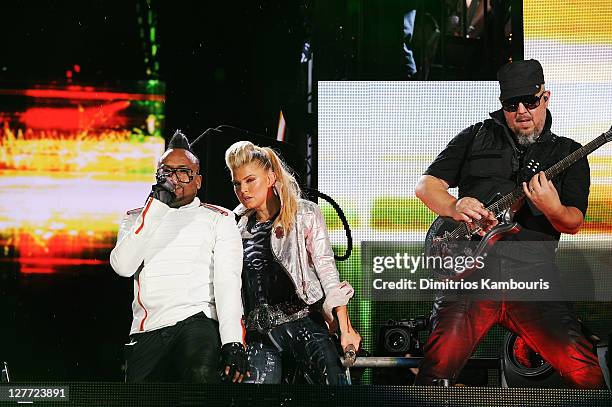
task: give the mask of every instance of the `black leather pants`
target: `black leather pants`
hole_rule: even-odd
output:
[[[338,385],[347,384],[347,380],[335,347],[326,329],[316,323],[308,316],[295,321],[285,323],[272,329],[267,336],[254,335],[252,340],[247,337],[248,351],[251,377],[246,379],[246,383],[256,383],[277,384],[281,382],[283,372],[281,360],[283,351],[288,353],[298,366],[308,382],[317,384]]]
[[[583,336],[578,320],[565,302],[522,302],[477,300],[465,298],[452,301],[439,301],[435,303],[432,319],[433,329],[425,347],[425,354],[415,383],[419,385],[432,385],[435,379],[449,379],[451,384],[455,382],[460,371],[481,340],[494,324],[500,324],[518,335],[557,370],[570,387],[580,388],[605,389],[605,382],[591,343]]]
[[[219,383],[221,377],[219,368],[220,354],[220,341],[217,322],[207,317],[201,312],[172,326],[130,336],[130,343],[125,345],[127,370],[126,371],[126,382],[180,382],[203,383]]]

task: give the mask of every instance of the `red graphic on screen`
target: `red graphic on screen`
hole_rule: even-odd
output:
[[[0,262],[16,265],[21,273],[52,273],[64,271],[82,271],[88,267],[108,264],[108,255],[115,243],[118,224],[126,209],[143,200],[142,196],[150,186],[157,159],[165,146],[160,131],[163,120],[163,94],[117,91],[89,87],[71,86],[62,88],[0,89],[1,106],[15,106],[14,110],[0,111],[0,231],[0,240],[4,254]]]

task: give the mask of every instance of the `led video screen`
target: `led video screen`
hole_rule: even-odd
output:
[[[163,85],[156,81],[139,84],[127,84],[113,88],[70,85],[66,86],[31,84],[24,85],[6,84],[0,88],[0,235],[4,268],[15,267],[19,273],[51,273],[80,270],[108,263],[108,252],[114,247],[118,225],[126,210],[125,202],[142,202],[147,195],[158,157],[164,149],[163,128]]]

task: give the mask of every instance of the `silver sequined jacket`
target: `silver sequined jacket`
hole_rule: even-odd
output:
[[[306,304],[312,304],[325,297],[323,308],[324,314],[327,320],[332,320],[331,310],[335,307],[342,305],[346,305],[353,294],[353,288],[346,282],[340,283],[338,270],[335,265],[334,255],[323,216],[318,206],[313,202],[307,200],[299,199],[296,220],[287,234],[279,225],[271,231],[271,249],[274,257],[291,278],[297,294]],[[254,210],[247,210],[243,205],[239,205],[234,211],[240,218],[238,222],[238,228],[243,238],[247,238],[251,235],[247,230],[248,217],[252,214]]]

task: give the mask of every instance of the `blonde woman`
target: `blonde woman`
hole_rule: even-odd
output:
[[[345,350],[351,345],[358,349],[362,338],[353,328],[348,317],[346,305],[353,294],[353,288],[346,282],[340,282],[322,213],[316,204],[300,198],[300,190],[296,180],[276,153],[270,148],[257,146],[247,141],[240,141],[229,147],[225,156],[226,164],[230,170],[235,193],[241,204],[234,211],[239,217],[238,226],[243,240],[244,256],[242,277],[243,283],[242,289],[246,320],[248,350],[251,376],[247,381],[258,383],[280,383],[282,377],[281,356],[283,352],[291,356],[303,372],[307,381],[320,384],[345,384],[346,380],[338,354],[327,330],[335,330],[339,325],[341,346]]]

